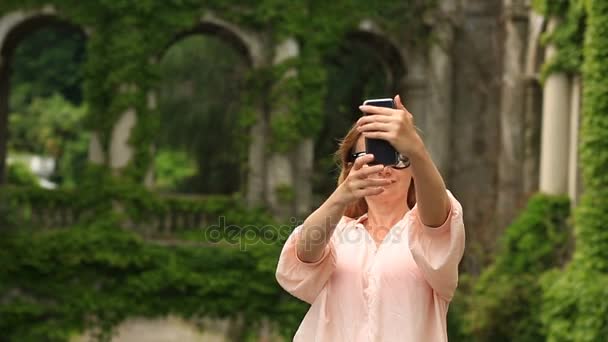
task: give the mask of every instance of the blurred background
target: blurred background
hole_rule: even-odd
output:
[[[458,291],[450,307],[447,330],[452,341],[604,341],[608,335],[608,39],[608,2],[601,0],[426,0],[369,2],[352,0],[153,1],[4,0],[0,5],[0,335],[0,341],[288,341],[309,307],[281,290],[273,277],[279,252],[290,231],[335,190],[338,168],[333,155],[341,139],[361,114],[357,109],[364,99],[401,95],[421,132],[426,145],[450,189],[463,205],[467,238]]]

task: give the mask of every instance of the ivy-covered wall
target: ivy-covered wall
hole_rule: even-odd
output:
[[[546,34],[542,37],[542,43],[546,45],[551,44],[557,49],[557,53],[552,59],[545,61],[541,71],[541,79],[545,80],[550,73],[557,72],[564,72],[572,74],[577,74],[581,72],[581,67],[583,60],[583,53],[582,46],[585,29],[585,17],[586,13],[583,0],[560,0],[556,1],[546,0],[535,0],[533,3],[533,8],[548,19],[552,17],[559,18],[560,23],[553,32]]]
[[[113,328],[129,317],[160,317],[171,314],[195,321],[203,317],[234,318],[240,315],[247,321],[246,330],[255,330],[262,319],[270,319],[282,333],[291,334],[305,310],[305,305],[291,298],[280,289],[273,278],[278,244],[251,238],[248,246],[243,238],[239,243],[228,246],[223,244],[163,246],[144,241],[133,233],[110,224],[98,223],[93,225],[77,226],[41,233],[23,229],[15,233],[3,234],[0,244],[0,290],[2,297],[0,308],[0,329],[3,341],[66,341],[87,329],[98,334],[103,341],[111,336]],[[203,230],[191,233],[192,242],[202,241]],[[247,222],[239,221],[232,224],[242,224]],[[254,224],[260,224],[257,216]]]
[[[261,211],[245,209],[239,199],[222,197],[200,200],[165,199],[153,194],[139,186],[151,162],[151,145],[161,125],[158,113],[148,105],[148,95],[158,89],[158,67],[154,62],[175,39],[186,32],[196,31],[206,13],[212,13],[220,19],[263,38],[266,60],[251,70],[241,123],[247,126],[253,125],[260,107],[282,112],[272,123],[272,151],[285,152],[303,137],[314,137],[323,121],[323,101],[326,90],[326,70],[322,63],[324,55],[340,44],[363,18],[374,19],[384,31],[396,33],[399,43],[423,43],[430,34],[429,26],[423,22],[424,14],[434,9],[435,1],[379,1],[372,8],[364,1],[294,1],[268,0],[240,3],[218,0],[207,1],[193,0],[145,1],[8,0],[0,2],[0,16],[52,6],[43,14],[75,25],[87,33],[87,59],[84,66],[84,97],[88,107],[87,128],[99,135],[106,163],[115,125],[127,110],[134,109],[138,119],[128,141],[135,154],[119,179],[108,176],[107,170],[91,167],[89,176],[78,190],[50,192],[37,189],[0,188],[0,223],[2,227],[0,243],[0,318],[2,338],[21,341],[64,341],[86,329],[94,329],[106,340],[114,327],[129,316],[155,317],[171,313],[194,319],[201,316],[226,317],[243,314],[253,330],[260,319],[270,319],[287,336],[292,336],[305,311],[305,306],[282,291],[273,279],[278,250],[292,225],[280,225]],[[176,246],[162,246],[124,229],[135,223],[170,220],[176,214],[224,216],[231,227],[212,239],[209,225],[171,232]],[[272,64],[274,48],[287,38],[295,38],[300,48],[299,56],[277,65]],[[39,222],[49,222],[54,230],[40,231]],[[218,240],[235,242],[238,247],[218,244]],[[214,246],[188,245],[192,240]],[[64,208],[70,217],[62,227]],[[285,78],[285,73],[295,69],[295,77]],[[239,250],[240,244],[250,243],[247,251]]]
[[[501,250],[494,261],[477,280],[465,277],[459,290],[465,297],[459,297],[451,306],[452,311],[459,313],[458,317],[451,316],[456,337],[465,340],[490,341],[600,341],[608,337],[608,306],[606,285],[608,281],[608,235],[605,228],[608,217],[608,179],[605,175],[608,168],[608,89],[606,80],[608,48],[608,5],[607,1],[581,0],[535,0],[532,6],[547,19],[556,18],[561,22],[554,31],[543,38],[543,44],[552,44],[557,50],[557,54],[543,65],[541,78],[545,80],[551,73],[561,72],[573,75],[583,74],[583,111],[579,145],[579,164],[583,174],[584,189],[579,203],[570,217],[568,199],[541,195],[534,195],[516,221],[508,227],[501,242]]]
[[[575,251],[572,261],[564,271],[557,270],[547,275],[544,280],[543,314],[541,318],[547,329],[548,341],[597,341],[605,339],[608,334],[608,270],[608,231],[605,226],[608,221],[608,146],[608,84],[605,79],[608,74],[608,34],[608,2],[601,0],[588,0],[584,2],[586,13],[585,43],[583,53],[583,79],[584,83],[583,102],[583,114],[579,150],[584,186],[584,190],[580,203],[575,212]]]
[[[88,127],[99,133],[107,154],[114,125],[128,107],[137,110],[138,120],[130,141],[136,153],[121,182],[94,171],[90,178],[97,180],[81,194],[18,189],[0,192],[0,227],[18,227],[17,232],[3,231],[0,246],[0,292],[7,293],[0,308],[0,329],[9,339],[62,341],[86,328],[99,327],[106,338],[112,327],[131,316],[157,316],[172,312],[191,319],[201,315],[224,317],[243,311],[254,325],[260,318],[268,318],[282,326],[289,337],[303,315],[306,307],[287,297],[274,282],[273,272],[281,239],[238,253],[231,247],[194,248],[182,243],[184,239],[210,243],[202,233],[207,227],[179,232],[180,244],[176,247],[160,246],[122,229],[124,221],[137,221],[178,212],[216,216],[229,213],[234,225],[251,227],[258,235],[265,224],[278,225],[262,213],[246,211],[233,197],[194,201],[159,198],[138,186],[150,163],[150,145],[160,127],[159,117],[147,104],[147,95],[157,87],[158,71],[151,60],[158,57],[179,34],[194,29],[207,11],[239,27],[263,36],[268,52],[266,64],[252,70],[242,123],[250,127],[255,121],[261,94],[265,109],[283,111],[271,122],[274,151],[284,152],[305,136],[315,136],[322,122],[326,72],[321,63],[324,54],[338,44],[364,18],[371,17],[390,33],[408,31],[407,37],[429,37],[429,27],[422,20],[424,12],[433,8],[435,1],[381,1],[372,14],[364,1],[297,1],[265,0],[237,6],[225,1],[146,1],[4,0],[0,5],[0,15],[50,4],[54,6],[58,17],[82,27],[88,34],[88,57],[85,67],[85,100],[89,104]],[[608,334],[608,304],[600,298],[606,298],[608,234],[603,227],[608,220],[607,166],[608,96],[606,85],[608,46],[608,3],[598,0],[535,0],[535,8],[547,16],[560,16],[564,23],[544,41],[555,45],[561,53],[544,67],[543,76],[559,71],[574,73],[583,72],[585,105],[580,152],[586,190],[574,217],[576,245],[573,261],[563,270],[550,271],[539,280],[538,276],[548,268],[561,265],[563,248],[567,246],[567,201],[561,198],[534,197],[503,239],[504,251],[471,289],[471,301],[464,292],[451,306],[460,316],[450,323],[450,334],[468,338],[508,340],[517,337],[527,341],[543,337],[557,341],[595,341]],[[28,230],[32,211],[68,206],[90,213],[62,230],[37,233]],[[272,50],[287,37],[295,38],[300,48],[299,57],[272,66]],[[284,79],[286,71],[296,69],[295,77]],[[237,230],[228,232],[227,239],[241,236]],[[286,199],[292,189],[284,189]],[[250,303],[248,297],[261,298]],[[512,323],[503,331],[505,321]],[[580,50],[584,36],[585,48]]]
[[[130,140],[134,155],[126,173],[131,179],[141,181],[150,164],[151,154],[149,147],[159,127],[158,116],[147,105],[148,94],[157,86],[158,70],[152,61],[162,55],[164,49],[180,35],[195,29],[205,14],[210,12],[236,26],[264,37],[268,58],[266,66],[252,70],[250,86],[256,88],[243,101],[251,102],[260,97],[285,112],[271,123],[274,149],[283,151],[294,145],[301,137],[309,136],[314,137],[322,123],[323,99],[326,91],[325,69],[322,63],[322,56],[343,41],[346,33],[354,30],[363,18],[373,18],[385,29],[394,32],[408,32],[408,36],[424,41],[430,31],[419,15],[434,9],[435,1],[418,1],[398,3],[391,1],[381,1],[371,9],[356,1],[340,1],[330,2],[318,1],[296,2],[269,0],[237,4],[220,0],[208,1],[94,1],[82,2],[71,0],[29,0],[25,1],[7,0],[0,3],[0,14],[49,6],[55,8],[58,17],[82,28],[89,34],[84,91],[90,112],[88,120],[89,128],[99,133],[105,152],[109,148],[113,127],[122,114],[129,108],[136,109],[138,120]],[[299,57],[274,66],[271,61],[274,47],[288,37],[296,38],[301,50]],[[252,105],[243,111],[243,123],[251,125],[253,112],[260,110]],[[297,75],[282,83],[286,70],[297,69]],[[269,85],[275,85],[270,96],[267,91]],[[399,39],[404,43],[412,38]]]

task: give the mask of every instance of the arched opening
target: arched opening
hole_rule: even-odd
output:
[[[325,64],[328,78],[327,88],[328,92],[325,101],[325,121],[315,144],[315,164],[313,168],[313,192],[319,198],[325,198],[334,190],[339,170],[334,160],[334,153],[337,149],[339,140],[344,136],[361,115],[358,106],[366,99],[391,97],[400,91],[400,81],[406,72],[398,51],[390,42],[374,34],[366,32],[355,32],[348,35],[342,44],[325,56]]]
[[[82,85],[83,81],[82,67],[86,57],[86,36],[80,28],[53,16],[41,15],[21,21],[2,40],[0,64],[0,183],[23,185],[36,185],[51,188],[75,186],[87,161],[88,132],[84,130],[84,118],[86,111],[83,101]]]
[[[207,24],[180,35],[166,50],[159,63],[160,76],[159,97],[160,125],[158,138],[155,142],[156,152],[154,163],[155,176],[154,189],[165,192],[208,194],[228,194],[241,191],[245,183],[247,155],[247,132],[241,119],[243,107],[242,97],[245,90],[247,77],[252,64],[245,45],[236,35],[216,25]]]

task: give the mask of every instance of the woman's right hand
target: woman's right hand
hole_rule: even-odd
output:
[[[390,184],[390,180],[379,178],[371,178],[370,176],[378,173],[383,169],[383,165],[368,166],[367,164],[373,160],[373,155],[365,155],[356,158],[353,166],[345,180],[340,184],[328,199],[303,222],[302,232],[299,236],[297,243],[297,256],[304,262],[312,263],[317,261],[321,258],[333,231],[342,217],[346,206],[358,199],[367,196],[377,195],[384,191],[383,186]]]
[[[356,158],[353,166],[345,180],[340,184],[336,190],[336,194],[339,200],[343,205],[347,205],[363,197],[377,195],[384,191],[383,186],[390,184],[390,180],[379,178],[370,178],[370,176],[378,173],[383,170],[384,166],[380,164],[378,165],[368,166],[367,164],[373,160],[374,156],[370,154],[366,154],[357,158]]]

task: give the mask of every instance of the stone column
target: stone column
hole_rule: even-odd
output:
[[[88,152],[88,156],[89,162],[95,164],[100,165],[105,163],[105,156],[104,151],[99,135],[96,131],[91,134],[91,138],[89,142]]]
[[[312,201],[312,176],[314,160],[314,142],[312,138],[304,138],[296,147],[295,153],[293,157],[294,175],[295,214],[299,217],[302,217],[310,213]]]
[[[434,162],[443,176],[447,178],[450,159],[450,142],[453,74],[452,69],[452,48],[454,36],[454,28],[451,20],[443,20],[434,25],[434,34],[436,38],[429,51],[430,56],[427,75],[431,91],[427,94],[429,98],[427,103],[428,108],[424,114],[427,138],[425,142]],[[456,10],[455,0],[442,0],[439,5],[443,16],[447,18],[452,18]]]
[[[285,218],[294,213],[294,199],[295,195],[294,166],[291,161],[287,152],[272,152],[268,161],[266,191],[267,201],[273,213],[278,216]],[[280,64],[288,59],[299,56],[299,47],[295,39],[289,38],[284,41],[276,47],[273,64],[276,65]],[[285,114],[285,108],[281,108],[280,100],[271,102],[270,117],[270,122]],[[287,78],[296,76],[296,70],[288,70],[283,77]],[[273,91],[273,98],[277,98],[286,101],[293,101],[293,99],[282,99],[279,92]],[[280,84],[282,80],[279,80],[276,86]]]
[[[148,169],[144,178],[144,186],[149,189],[153,189],[155,184],[155,176],[154,157],[158,147],[156,144],[152,143],[149,148],[149,152],[152,157],[150,161],[150,165],[148,165]],[[156,91],[151,90],[148,94],[147,99],[147,107],[150,112],[153,113],[158,109],[158,96]]]
[[[9,106],[9,78],[8,61],[4,60],[4,56],[0,55],[0,186],[6,182],[6,176],[7,168],[6,164],[7,154],[8,126]]]
[[[571,94],[570,99],[570,132],[569,151],[568,174],[568,193],[572,206],[575,207],[577,203],[582,190],[582,181],[580,173],[579,164],[578,146],[579,140],[579,132],[581,112],[581,94],[582,82],[580,76],[575,76],[572,80]]]
[[[541,44],[540,40],[543,30],[545,18],[533,11],[529,11],[528,16],[529,21],[528,28],[528,37],[525,72],[526,76],[525,91],[525,130],[525,146],[523,172],[523,193],[527,195],[538,191],[539,183],[540,136],[542,112],[542,88],[539,81],[539,70],[541,63]]]
[[[522,196],[523,190],[523,164],[525,147],[524,143],[525,123],[525,104],[524,100],[526,95],[525,78],[525,63],[528,28],[527,8],[522,0],[504,0],[503,3],[506,19],[504,23],[506,34],[504,44],[503,73],[499,119],[500,119],[500,138],[498,166],[498,189],[496,207],[496,218],[498,227],[506,227],[515,216],[519,210],[523,200]]]
[[[412,113],[416,127],[419,129],[419,133],[423,139],[428,148],[430,143],[429,140],[432,139],[432,132],[431,122],[427,114],[430,107],[431,96],[428,91],[432,84],[428,81],[427,72],[427,66],[424,60],[424,52],[417,50],[411,50],[407,55],[408,60],[403,62],[407,67],[407,74],[401,80],[400,88],[401,98],[405,107]],[[429,148],[431,155],[433,155],[432,148]]]
[[[502,232],[504,227],[498,227],[496,220],[497,178],[497,170],[499,150],[500,102],[503,57],[504,21],[502,0],[467,0],[465,6],[463,1],[457,16],[458,23],[453,44],[453,86],[450,145],[451,155],[449,166],[448,185],[464,208],[464,219],[467,224],[467,242],[480,247],[473,250],[469,249],[460,266],[472,274],[478,274],[487,262],[487,257],[493,253],[497,238]]]
[[[115,124],[112,133],[109,150],[109,165],[115,174],[119,174],[121,169],[127,166],[131,160],[133,153],[133,148],[130,146],[129,141],[131,135],[131,131],[135,125],[137,120],[135,109],[130,109],[125,111]]]
[[[428,83],[424,80],[407,77],[402,82],[401,91],[403,103],[412,114],[414,118],[415,125],[419,129],[419,133],[428,147],[432,129],[430,126],[430,122],[426,114],[429,94],[428,87],[429,89]],[[431,156],[433,153],[431,150]]]
[[[540,181],[540,191],[549,194],[567,194],[568,176],[570,124],[570,83],[567,74],[560,72],[555,72],[550,75],[545,82],[543,93],[543,114],[541,138]],[[557,53],[555,45],[548,45],[545,60],[549,60]],[[548,25],[548,32],[552,32],[559,23],[556,18],[551,18]]]
[[[255,206],[263,203],[266,197],[266,184],[267,174],[266,161],[268,138],[267,140],[268,124],[261,104],[256,114],[256,122],[249,131],[250,141],[248,153],[247,194],[247,202],[249,206]]]

